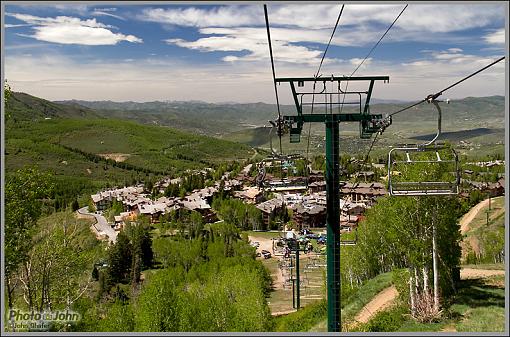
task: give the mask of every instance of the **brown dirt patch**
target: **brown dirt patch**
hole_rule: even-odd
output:
[[[469,210],[461,219],[459,223],[460,223],[461,229],[460,227],[461,233],[461,234],[465,234],[469,229],[469,225],[471,222],[476,216],[484,207],[488,207],[489,201],[489,199],[485,199]]]
[[[273,241],[269,238],[252,236],[248,236],[248,239],[252,242],[259,242],[260,244],[257,250],[259,254],[262,250],[266,250],[272,253],[272,258],[276,258],[280,262],[281,258],[273,255]],[[278,288],[283,288],[284,278],[280,270],[276,268],[276,271],[271,274],[273,281],[273,287],[277,289]],[[260,259],[264,259],[261,256]]]
[[[114,153],[106,153],[102,154],[97,154],[100,156],[106,159],[111,159],[116,161],[117,162],[122,162],[128,159],[131,155],[132,154]]]
[[[398,294],[397,290],[393,285],[379,292],[368,304],[367,303],[355,317],[355,321],[359,323],[367,323],[376,313],[385,309],[389,307],[394,301]]]
[[[478,269],[466,268],[462,268],[460,273],[461,279],[471,279],[484,278],[497,275],[505,275],[505,271],[503,270],[492,270]]]

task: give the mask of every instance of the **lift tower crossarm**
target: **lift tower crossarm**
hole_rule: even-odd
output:
[[[289,83],[292,91],[294,101],[298,114],[301,115],[303,111],[302,108],[302,103],[299,102],[298,96],[303,94],[296,91],[295,82],[301,83],[308,82],[321,82],[325,83],[328,82],[359,81],[371,81],[368,90],[360,92],[358,91],[351,91],[346,93],[356,93],[358,94],[363,93],[367,95],[363,112],[364,114],[368,114],[368,110],[372,92],[375,81],[382,81],[386,82],[389,81],[389,76],[357,76],[353,77],[345,76],[332,76],[330,77],[309,77],[275,78],[275,83]]]
[[[303,77],[281,78],[275,78],[276,83],[289,82],[295,82],[299,81],[308,82],[312,82],[317,81],[315,82],[340,81],[357,81],[378,80],[389,81],[389,76],[355,76],[351,77],[347,76],[335,76],[331,77]]]

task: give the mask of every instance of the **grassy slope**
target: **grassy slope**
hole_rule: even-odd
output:
[[[144,103],[128,102],[100,102],[68,101],[63,104],[48,102],[29,95],[17,93],[17,97],[22,101],[14,105],[22,112],[26,104],[40,108],[21,113],[24,119],[40,118],[46,115],[65,115],[73,118],[92,115],[104,118],[114,118],[130,120],[149,125],[163,125],[200,134],[214,135],[224,139],[269,149],[269,128],[260,127],[268,124],[268,119],[274,118],[275,106],[261,103],[249,104],[212,104],[201,102],[148,102]],[[504,155],[504,129],[500,128],[504,120],[504,96],[492,97],[471,97],[453,101],[448,105],[443,105],[443,132],[450,132],[451,140],[455,143],[459,154],[474,158],[491,154]],[[399,143],[412,143],[421,142],[411,137],[427,135],[435,132],[437,120],[437,113],[433,105],[423,104],[414,109],[405,111],[395,116],[392,124],[374,146],[373,155],[382,158],[386,157],[389,147]],[[320,124],[312,124],[310,146],[308,146],[308,126],[304,127],[301,143],[290,144],[287,135],[283,138],[283,148],[286,153],[304,153],[308,150],[312,154],[324,154],[324,127]],[[365,154],[372,140],[359,140],[358,123],[343,123],[341,127],[342,144],[340,149],[341,153],[358,154]],[[372,104],[371,109],[373,113],[386,113],[396,111],[406,103],[391,104]],[[295,115],[295,107],[291,105],[281,106],[283,115]],[[464,147],[457,144],[461,140],[473,143]],[[273,147],[278,148],[278,138],[273,137]],[[41,113],[42,110],[57,111],[52,114],[48,112]],[[349,112],[352,108],[346,108],[344,112]],[[52,105],[50,109],[43,107]],[[67,107],[63,113],[62,107]]]
[[[72,193],[87,194],[109,185],[119,185],[137,180],[145,180],[149,173],[162,172],[173,174],[189,169],[199,169],[219,162],[252,157],[254,151],[248,146],[208,137],[191,134],[167,127],[143,125],[127,121],[102,118],[91,109],[74,105],[63,105],[47,101],[27,94],[15,93],[12,100],[8,101],[7,110],[12,117],[6,122],[5,149],[6,174],[28,165],[52,172],[61,186],[68,186]],[[108,163],[100,157],[95,159],[63,147],[65,146],[92,154],[122,153],[127,156],[125,163],[131,165],[131,170]]]
[[[173,168],[177,171],[198,168],[222,161],[249,157],[253,153],[249,147],[208,137],[192,135],[164,127],[147,126],[125,121],[100,119],[83,120],[61,119],[54,119],[37,122],[18,122],[6,129],[6,166],[8,171],[29,164],[37,163],[41,167],[54,170],[58,174],[86,177],[92,177],[97,179],[106,178],[102,164],[98,165],[87,160],[82,156],[65,149],[60,144],[94,154],[113,153],[122,153],[130,155],[126,162],[140,167],[167,171]],[[118,168],[107,168],[112,175],[121,177],[128,172]],[[87,169],[100,172],[88,173]]]
[[[504,154],[504,129],[500,127],[504,122],[504,97],[496,96],[490,97],[464,98],[442,107],[442,122],[443,140],[446,139],[455,144],[459,154],[474,158],[491,154]],[[424,142],[415,138],[431,139],[435,134],[437,127],[437,113],[433,105],[423,104],[418,107],[401,113],[395,116],[392,124],[377,141],[372,152],[374,156],[385,158],[390,147],[399,144]],[[367,152],[372,140],[359,140],[358,123],[342,123],[341,128],[341,153],[362,154]],[[258,128],[238,131],[224,136],[225,138],[265,148],[269,147],[268,129]],[[309,151],[313,154],[324,154],[324,126],[315,123],[312,127]],[[304,127],[301,144],[288,144],[288,135],[283,137],[284,147],[287,151],[293,151],[298,148],[305,152],[307,148],[308,125]],[[395,111],[404,106],[399,104],[374,104],[371,109],[372,113],[387,113]],[[472,142],[472,144],[464,147],[459,145],[460,140]],[[278,140],[275,136],[272,143],[275,148]]]
[[[144,103],[126,102],[94,102],[75,101],[67,103],[79,104],[98,109],[101,116],[120,118],[125,118],[143,123],[173,126],[198,133],[212,135],[258,147],[269,148],[268,128],[261,127],[268,124],[268,119],[274,119],[276,109],[274,105],[260,103],[250,104],[212,104],[201,102],[148,102]],[[461,140],[474,143],[464,149],[457,145],[459,153],[474,157],[495,153],[502,155],[504,151],[504,131],[501,127],[504,122],[504,96],[493,96],[491,97],[470,97],[452,101],[449,105],[442,104],[443,118],[443,132],[450,133],[447,138],[457,144]],[[395,116],[392,124],[379,139],[373,152],[384,158],[389,146],[401,143],[414,143],[419,142],[411,137],[427,135],[436,132],[437,112],[431,104],[422,104],[416,108],[405,111]],[[366,152],[371,141],[359,139],[358,123],[342,123],[340,131],[342,139],[341,151],[353,154]],[[312,124],[309,153],[324,154],[324,126],[320,124]],[[282,139],[285,152],[307,151],[308,125],[303,130],[301,144],[289,144],[288,135]],[[372,113],[388,113],[396,111],[409,103],[371,104]],[[291,105],[281,105],[282,115],[295,115],[295,107]],[[343,112],[354,112],[351,107],[346,107]],[[273,142],[276,149],[278,140],[274,136]]]
[[[216,104],[201,102],[146,102],[142,103],[102,101],[98,102],[76,101],[67,101],[66,104],[78,104],[102,111],[104,115],[120,113],[129,117],[152,123],[156,119],[158,123],[165,124],[167,116],[172,116],[168,121],[172,121],[174,117],[192,121],[198,118],[204,120],[228,122],[228,128],[224,128],[221,133],[225,134],[241,130],[243,125],[250,124],[260,126],[268,124],[268,119],[274,119],[276,108],[274,104],[255,103],[243,104]],[[504,119],[504,96],[491,96],[489,97],[469,97],[457,100],[452,100],[450,104],[442,104],[444,131],[454,131],[481,128],[501,128],[501,123]],[[423,104],[417,107],[398,114],[394,119],[395,126],[393,132],[412,133],[412,136],[416,136],[418,131],[434,131],[437,118],[437,112],[433,105]],[[409,104],[409,102],[397,103],[371,104],[371,112],[379,114],[394,112]],[[283,115],[293,115],[297,113],[294,105],[281,105],[280,109]],[[354,130],[358,129],[356,123],[346,123],[341,130],[348,128]],[[346,106],[343,112],[357,112],[354,108]],[[320,108],[314,113],[323,112]],[[151,114],[151,120],[145,117]],[[234,124],[238,127],[231,128]],[[309,111],[305,109],[305,113]]]
[[[505,323],[505,303],[504,276],[493,276],[482,279],[463,280],[458,285],[458,293],[452,300],[451,306],[445,309],[442,320],[430,323],[419,323],[410,318],[408,310],[402,303],[389,308],[376,314],[368,323],[358,326],[355,331],[362,332],[436,332],[440,331],[449,332],[497,332],[504,331]]]
[[[491,232],[498,232],[502,235],[504,235],[505,217],[505,196],[502,196],[491,199],[491,210],[488,209],[488,206],[481,209],[479,213],[473,218],[469,225],[469,230],[465,233],[463,242],[461,244],[464,250],[471,250],[470,244],[480,245],[482,241],[482,235]],[[489,222],[487,227],[487,216],[485,212],[489,211]]]
[[[418,323],[412,320],[401,319],[400,326],[396,331],[404,332],[425,331],[490,332],[500,332],[504,331],[505,325],[505,301],[504,276],[493,276],[484,279],[464,280],[459,284],[458,293],[446,314],[445,318],[438,322],[432,323]]]
[[[309,309],[306,308],[301,311],[276,318],[277,331],[300,331],[323,332],[327,331],[327,311],[321,308],[321,302],[312,305]],[[346,300],[342,304],[342,321],[346,322],[354,318],[357,313],[377,294],[382,290],[391,285],[392,281],[392,273],[384,273],[370,280],[362,286]],[[307,321],[306,325],[302,323],[298,324],[296,322]]]
[[[10,111],[13,117],[17,120],[40,120],[46,118],[97,118],[101,117],[93,110],[79,105],[63,105],[45,100],[25,93],[18,92],[14,92],[9,101],[6,109]]]

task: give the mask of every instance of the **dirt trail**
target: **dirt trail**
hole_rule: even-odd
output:
[[[462,268],[461,271],[461,279],[470,279],[483,278],[492,276],[497,275],[505,275],[505,270],[488,270],[482,269],[466,268]]]
[[[487,209],[490,199],[485,199],[477,204],[472,208],[460,219],[459,223],[461,227],[461,234],[466,234],[470,230],[474,229],[472,223],[475,218],[485,209]],[[477,257],[480,253],[479,240],[476,236],[472,235],[464,238],[461,243],[462,251],[462,260],[464,260],[469,252],[473,251]],[[506,211],[504,207],[502,208],[493,208],[490,217],[491,219],[495,218]],[[498,197],[491,198],[494,202],[497,198]]]
[[[291,313],[296,312],[296,309],[291,309],[289,310],[274,312],[271,313],[272,316],[276,316],[285,315]]]
[[[356,323],[367,323],[376,313],[385,309],[390,306],[399,293],[393,285],[389,287],[384,289],[380,292],[367,304],[360,311],[355,318]]]
[[[269,238],[253,236],[248,236],[248,239],[252,242],[259,242],[260,244],[258,248],[257,247],[257,251],[259,254],[262,250],[266,250],[272,253],[272,258],[277,258],[279,262],[280,258],[273,255],[273,241]],[[271,276],[273,280],[273,285],[275,288],[279,288],[283,287],[284,282],[284,278],[280,270],[281,269],[277,269]]]
[[[366,305],[362,308],[355,318],[355,325],[361,323],[367,323],[376,313],[389,307],[398,295],[398,292],[394,286],[387,287],[380,292]],[[498,275],[505,275],[505,270],[492,270],[468,268],[461,268],[461,279],[470,279],[483,278]]]
[[[490,199],[485,199],[472,208],[461,218],[460,223],[461,228],[460,229],[462,234],[466,233],[469,229],[469,225],[471,222],[483,208],[488,206],[489,200]]]

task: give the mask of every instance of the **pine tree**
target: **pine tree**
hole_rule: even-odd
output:
[[[108,274],[109,274],[107,286],[111,286],[118,283],[126,282],[127,277],[130,273],[132,262],[132,246],[126,233],[121,231],[117,237],[117,241],[114,246],[110,249],[109,260]]]
[[[72,206],[72,208],[73,212],[78,210],[79,208],[79,204],[77,199],[74,199],[71,206]]]
[[[99,272],[96,266],[94,264],[94,267],[92,271],[92,275],[91,276],[93,280],[98,281],[99,276]]]

